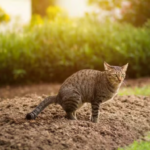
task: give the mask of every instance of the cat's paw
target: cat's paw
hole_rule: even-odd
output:
[[[92,117],[91,120],[93,123],[98,123],[98,119],[99,121],[98,117]]]
[[[74,116],[69,116],[67,115],[64,117],[70,120],[76,120],[78,119]]]

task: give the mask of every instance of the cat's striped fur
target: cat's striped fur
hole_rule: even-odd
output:
[[[108,100],[113,98],[116,95],[119,88],[125,77],[126,72],[128,64],[124,66],[120,67],[116,66],[110,66],[109,64],[105,63],[104,62],[105,71],[101,72],[100,71],[87,69],[88,70],[82,70],[78,72],[73,74],[73,75],[66,79],[60,88],[58,95],[54,96],[50,96],[48,97],[37,106],[31,113],[27,114],[26,118],[29,119],[35,119],[40,112],[47,106],[52,103],[60,104],[66,112],[67,114],[68,119],[72,119],[72,120],[76,119],[76,110],[82,106],[85,102],[91,103],[92,109],[92,116],[91,118],[92,122],[98,122],[99,110],[99,105],[104,102]]]

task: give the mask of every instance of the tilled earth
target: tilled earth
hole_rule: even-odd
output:
[[[99,123],[95,124],[90,121],[90,117],[91,109],[89,104],[85,104],[77,113],[78,120],[74,121],[68,120],[65,117],[65,113],[59,105],[51,105],[42,112],[36,120],[29,121],[25,119],[25,115],[33,109],[46,95],[41,96],[34,94],[27,94],[26,96],[20,97],[16,97],[11,99],[3,98],[0,99],[0,150],[66,150],[75,150],[79,149],[86,150],[114,150],[119,147],[123,147],[130,144],[135,140],[143,138],[145,133],[150,132],[150,97],[138,96],[129,96],[117,97],[113,100],[105,103],[101,105]]]
[[[40,85],[21,86],[13,87],[7,86],[0,89],[0,150],[78,150],[114,150],[120,147],[124,147],[130,144],[135,140],[140,140],[138,139],[146,140],[144,137],[146,133],[150,131],[150,97],[140,96],[124,96],[122,97],[118,96],[113,100],[107,102],[101,105],[100,110],[100,114],[99,123],[95,124],[90,121],[91,108],[89,104],[85,104],[77,113],[78,120],[74,121],[68,120],[65,117],[65,113],[62,108],[58,105],[50,105],[38,116],[36,120],[29,121],[25,119],[25,115],[32,110],[48,95],[53,95],[57,93],[60,86],[59,84],[38,84]],[[125,86],[142,86],[150,83],[150,79],[139,79],[135,81],[133,80],[127,82]]]

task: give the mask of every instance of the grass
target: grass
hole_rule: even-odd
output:
[[[120,148],[117,150],[150,150],[150,142],[144,142],[146,141],[137,142],[136,140],[133,144],[126,148]]]
[[[125,95],[137,95],[150,96],[150,86],[144,86],[142,87],[137,87],[127,88],[129,87],[125,88],[121,88],[119,91],[118,95],[122,96]]]
[[[149,96],[150,94],[150,86],[142,86],[144,87],[139,87],[125,88],[121,88],[118,94],[122,96],[125,95],[138,95]],[[139,141],[141,142],[134,141],[134,143],[127,147],[123,148],[119,148],[118,150],[150,150],[150,142],[144,141]],[[145,138],[150,140],[150,136],[147,137]]]
[[[149,139],[150,141],[150,136],[148,136],[146,137],[147,141],[141,141],[139,142],[135,141],[134,143],[127,147],[123,148],[119,148],[118,150],[150,150],[150,144]]]

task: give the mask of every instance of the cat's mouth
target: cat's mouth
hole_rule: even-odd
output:
[[[117,85],[122,83],[122,80],[115,79],[117,80],[113,81],[116,83],[113,83]]]
[[[118,82],[121,83],[122,81],[122,79],[121,78],[117,76]]]

